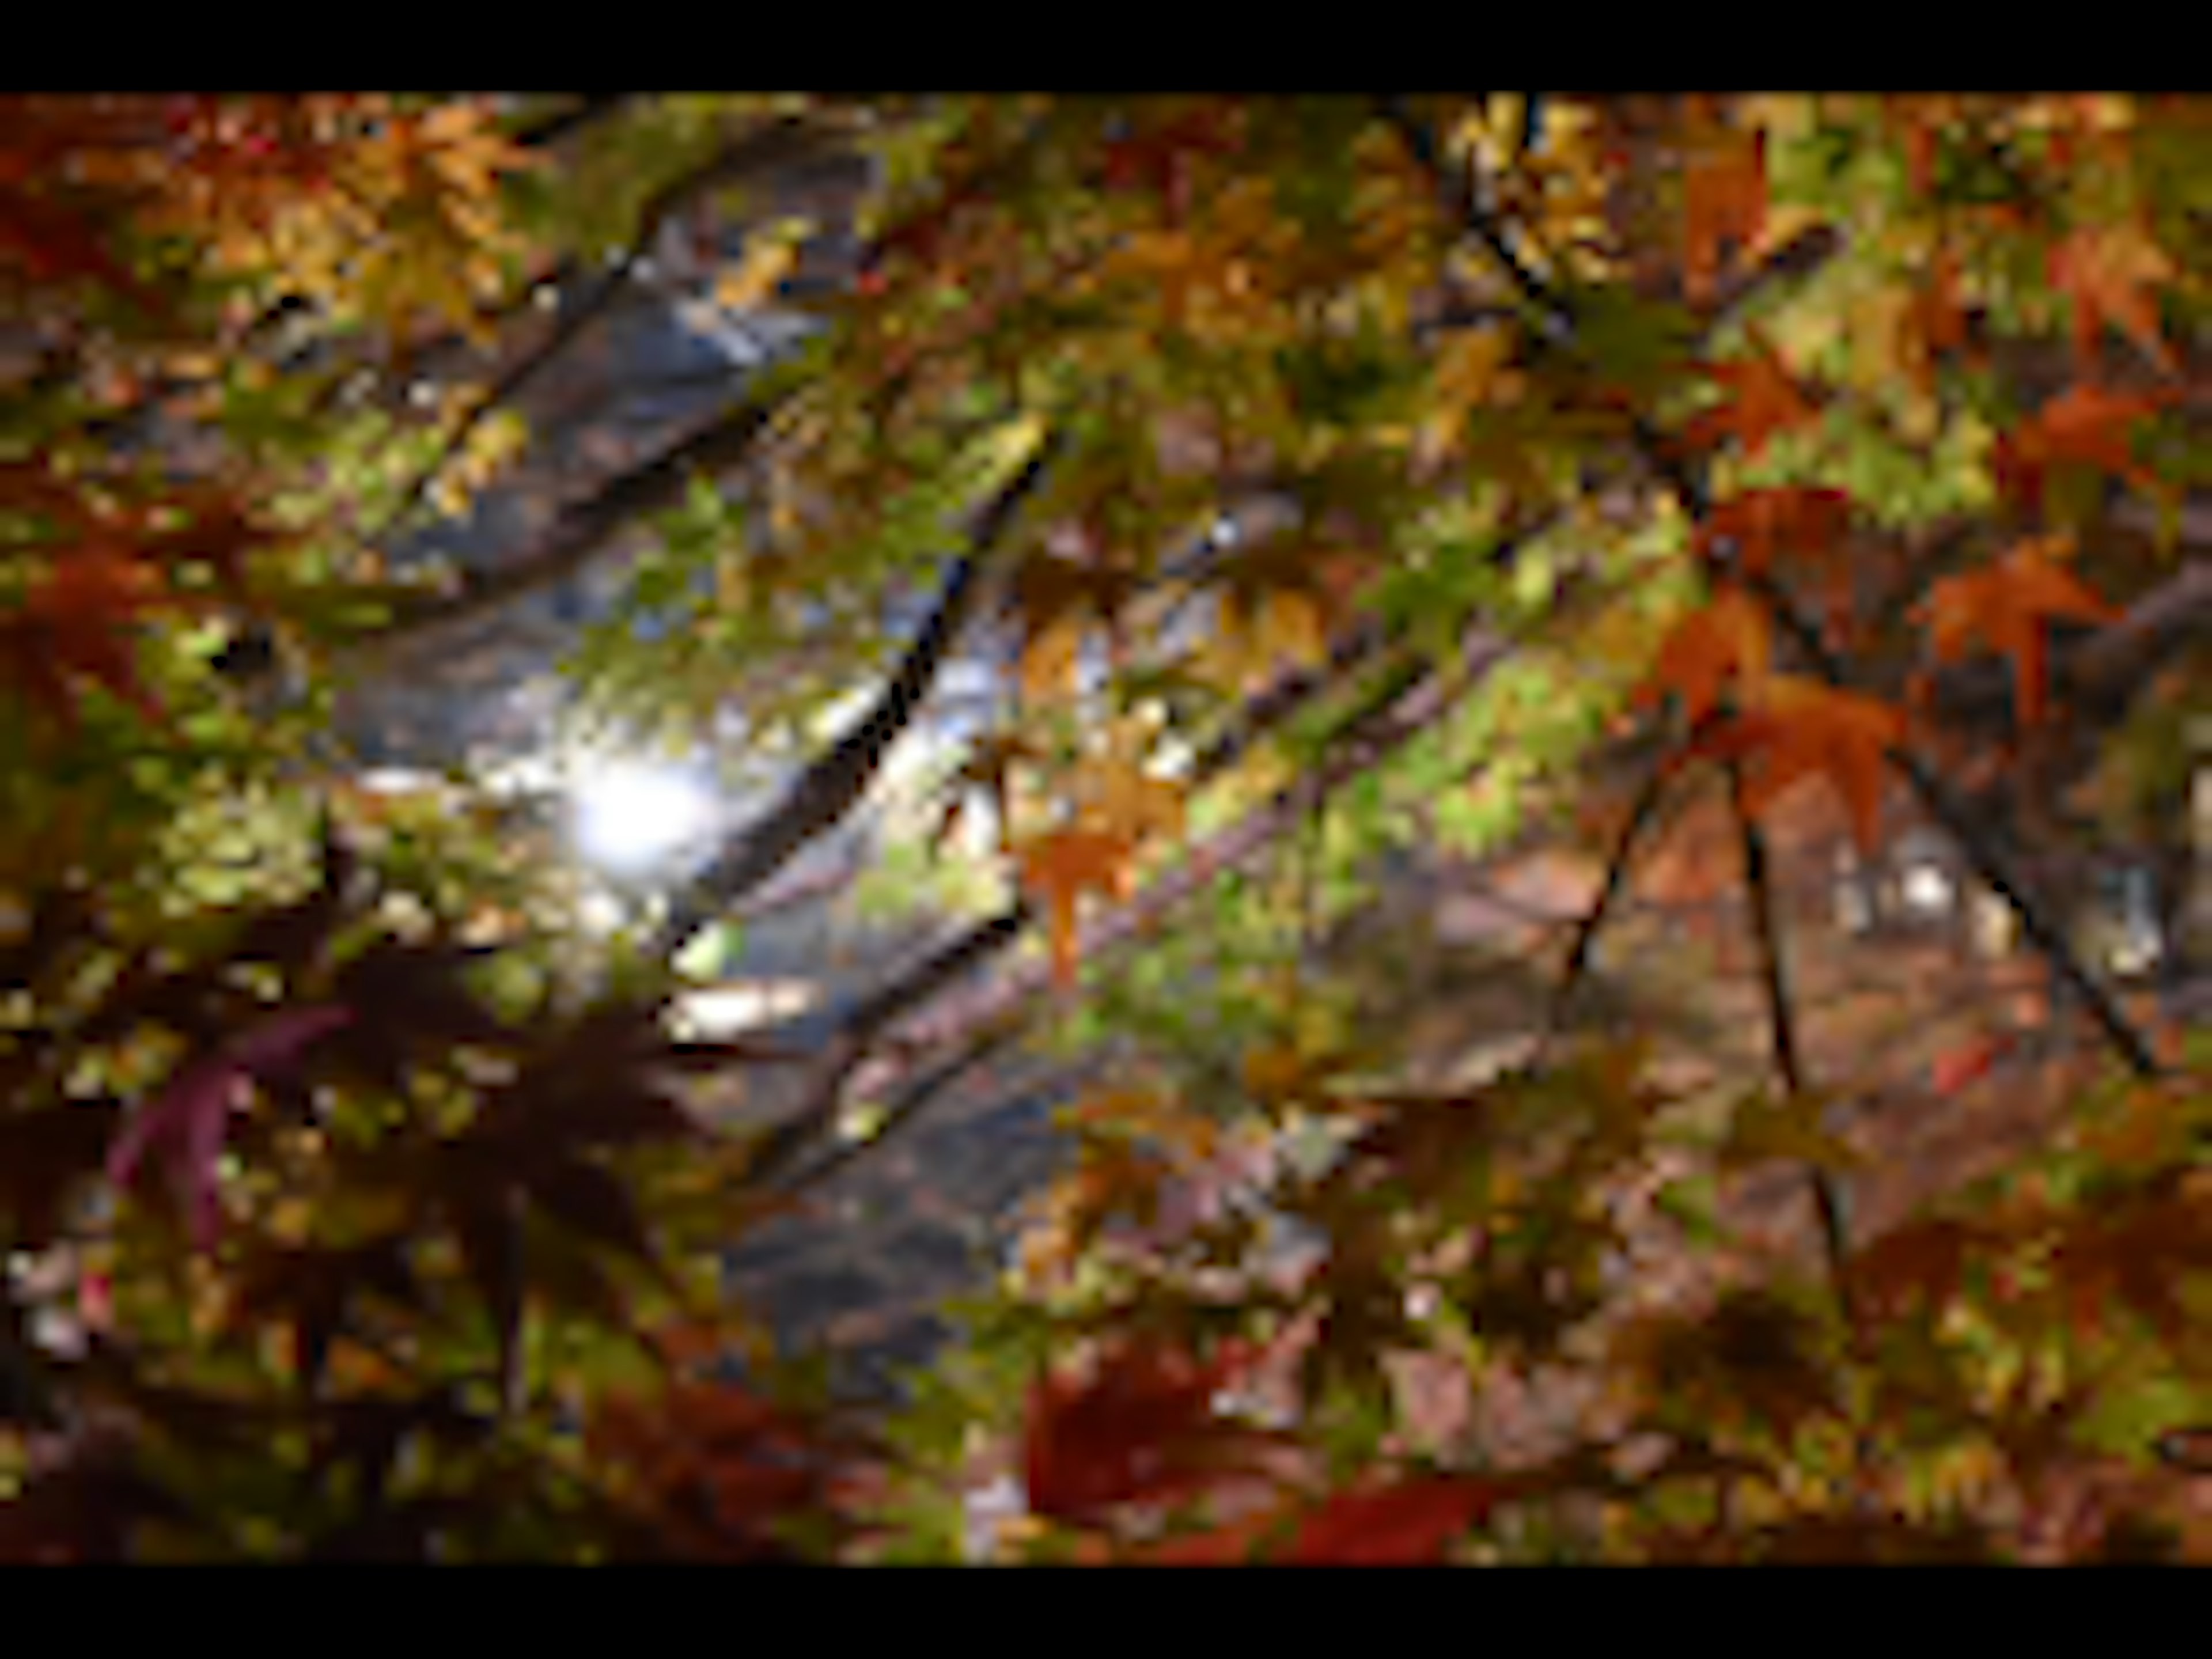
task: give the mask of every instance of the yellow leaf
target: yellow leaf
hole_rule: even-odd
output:
[[[1179,836],[1183,829],[1185,805],[1183,788],[1170,781],[1152,777],[1127,760],[1115,759],[1090,766],[1079,781],[1079,790],[1088,804],[1084,817],[1091,828],[1126,837],[1133,846],[1156,835]]]
[[[1439,351],[1431,384],[1432,407],[1419,426],[1415,451],[1417,465],[1430,466],[1456,452],[1470,410],[1492,403],[1509,403],[1518,398],[1525,384],[1522,376],[1507,369],[1516,345],[1508,330],[1490,327],[1454,334]]]
[[[1718,1154],[1723,1170],[1769,1161],[1795,1161],[1838,1170],[1863,1167],[1863,1156],[1826,1129],[1820,1122],[1823,1100],[1814,1093],[1778,1102],[1759,1094],[1739,1103],[1733,1115],[1729,1133]]]
[[[762,241],[747,248],[738,264],[718,276],[714,287],[714,303],[725,309],[740,311],[753,309],[768,299],[797,261],[797,248],[792,242],[778,239]]]
[[[1076,688],[1084,629],[1073,618],[1055,621],[1026,643],[1021,659],[1020,678],[1024,699],[1033,702],[1048,702]]]

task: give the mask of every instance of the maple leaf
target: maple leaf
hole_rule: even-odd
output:
[[[1224,1419],[1213,1407],[1214,1396],[1249,1360],[1232,1347],[1206,1364],[1155,1341],[1135,1341],[1108,1354],[1087,1385],[1048,1373],[1031,1391],[1024,1439],[1025,1486],[1032,1512],[1057,1519],[1080,1519],[1125,1503],[1170,1501],[1255,1470],[1256,1453],[1280,1443],[1277,1435]]]
[[[1214,634],[1201,650],[1200,671],[1219,683],[1247,691],[1263,681],[1286,661],[1294,665],[1310,665],[1327,659],[1328,645],[1322,610],[1312,596],[1295,589],[1267,590],[1251,599],[1235,593],[1227,596]]]
[[[1656,702],[1670,691],[1680,698],[1689,728],[1695,731],[1718,704],[1723,688],[1733,680],[1754,688],[1766,678],[1771,641],[1765,612],[1749,594],[1735,586],[1720,585],[1711,601],[1683,617],[1663,642],[1650,678],[1638,695],[1642,703]]]
[[[1128,894],[1133,842],[1125,833],[1078,827],[1054,830],[1021,843],[1016,849],[1022,883],[1047,899],[1054,977],[1062,987],[1073,985],[1077,969],[1079,902],[1084,893],[1095,891],[1121,899]]]
[[[216,1171],[232,1106],[251,1079],[282,1073],[291,1066],[301,1048],[354,1017],[347,1007],[325,1004],[288,1010],[264,1019],[212,1054],[188,1066],[154,1099],[141,1108],[113,1145],[107,1161],[107,1177],[118,1188],[131,1185],[148,1153],[159,1147],[166,1153],[173,1185],[187,1207],[193,1239],[201,1249],[212,1249],[219,1223]]]
[[[1714,506],[1693,532],[1693,551],[1708,557],[1716,542],[1733,542],[1742,569],[1754,576],[1768,574],[1778,553],[1820,561],[1832,556],[1851,512],[1851,497],[1841,489],[1802,486],[1747,490]]]
[[[0,626],[0,652],[5,652],[7,668],[64,728],[74,726],[77,705],[71,681],[88,679],[132,707],[155,725],[165,721],[166,713],[139,678],[135,656],[146,611],[177,603],[158,574],[108,548],[94,546],[58,561],[33,585],[18,615]]]
[[[2024,541],[1987,568],[1946,577],[1933,585],[1919,611],[1929,627],[1931,649],[1939,662],[1952,662],[1969,653],[1977,641],[2012,659],[2020,719],[2024,725],[2035,725],[2045,716],[2049,699],[2047,625],[2052,617],[2070,617],[2089,621],[2109,621],[2115,612],[2054,561],[2071,546],[2070,538],[2058,537]]]
[[[1136,572],[1116,563],[1040,556],[1023,562],[1012,577],[1012,605],[1023,624],[1024,642],[1021,673],[1025,696],[1046,697],[1066,684],[1075,672],[1088,621],[1093,620],[1110,629],[1139,583]]]
[[[1524,384],[1524,377],[1510,369],[1516,349],[1513,336],[1504,328],[1463,331],[1449,339],[1438,354],[1434,373],[1431,409],[1419,428],[1414,451],[1417,466],[1431,468],[1463,446],[1468,411],[1488,404],[1514,402]]]
[[[1109,191],[1145,188],[1159,198],[1168,223],[1178,223],[1188,208],[1190,178],[1189,162],[1194,155],[1232,155],[1241,145],[1231,111],[1206,106],[1150,129],[1110,139],[1105,144],[1101,180]]]
[[[2179,359],[2162,331],[2154,287],[2176,275],[2172,262],[2139,223],[2081,227],[2048,249],[2048,278],[2052,288],[2069,296],[2073,308],[2073,343],[2077,363],[2087,379],[2100,375],[2103,367],[2102,335],[2107,320],[2116,325],[2168,375],[2179,372]]]
[[[1778,1102],[1761,1093],[1738,1103],[1731,1119],[1729,1133],[1717,1155],[1721,1168],[1729,1170],[1770,1160],[1800,1162],[1823,1168],[1841,1170],[1863,1167],[1865,1160],[1856,1150],[1827,1130],[1822,1121],[1822,1101],[1818,1095],[1804,1094]]]
[[[1154,836],[1172,836],[1181,834],[1185,818],[1184,789],[1174,781],[1152,776],[1128,759],[1113,758],[1086,766],[1078,781],[1077,792],[1082,805],[1080,817],[1087,827],[1125,838],[1133,848]]]
[[[1988,1075],[1996,1061],[2014,1048],[2014,1040],[2003,1036],[1978,1037],[1937,1055],[1930,1065],[1930,1085],[1938,1096],[1954,1097]]]
[[[1305,1519],[1279,1559],[1285,1565],[1385,1565],[1437,1562],[1469,1528],[1482,1522],[1506,1493],[1498,1483],[1476,1477],[1428,1476],[1336,1494]]]
[[[1731,436],[1740,442],[1747,457],[1758,458],[1775,434],[1804,426],[1818,419],[1818,408],[1799,385],[1771,344],[1758,331],[1747,329],[1753,355],[1745,362],[1694,365],[1696,373],[1723,388],[1723,403],[1695,416],[1685,427],[1684,435],[1692,445],[1714,448]]]
[[[160,295],[141,281],[114,255],[86,219],[52,203],[39,200],[14,189],[0,198],[0,264],[15,263],[25,267],[34,282],[49,283],[87,280],[124,295],[142,308],[166,321],[174,316]]]
[[[1810,775],[1826,777],[1848,805],[1858,846],[1870,854],[1877,844],[1886,757],[1904,736],[1903,712],[1878,700],[1788,675],[1770,678],[1762,707],[1739,714],[1693,744],[1689,752],[1719,758],[1747,755],[1755,764],[1745,792],[1745,807],[1755,816],[1765,816],[1792,786]]]
[[[2176,401],[2173,392],[2123,394],[2090,385],[2077,385],[2056,397],[1998,440],[1991,461],[1999,492],[2035,511],[2042,507],[2046,473],[2054,465],[2090,467],[2126,479],[2154,497],[2161,494],[2160,480],[2134,459],[2128,442],[2134,423]]]
[[[1737,133],[1699,120],[1689,137],[1684,165],[1685,293],[1692,304],[1704,305],[1712,298],[1723,246],[1731,237],[1747,248],[1758,240],[1765,227],[1768,203],[1764,131]]]

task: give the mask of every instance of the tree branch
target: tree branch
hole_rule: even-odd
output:
[[[716,476],[744,462],[782,404],[780,398],[764,402],[753,398],[719,416],[582,501],[564,509],[546,543],[522,558],[465,576],[459,592],[429,599],[402,614],[386,629],[342,653],[357,661],[380,659],[393,653],[418,652],[521,596],[549,587],[575,574],[634,520],[675,506],[695,476]]]
[[[416,474],[385,522],[368,538],[373,541],[387,536],[416,514],[429,489],[486,415],[514,398],[604,313],[624,287],[670,217],[706,192],[781,171],[818,156],[831,142],[819,128],[793,118],[784,118],[748,134],[668,181],[641,209],[637,228],[616,263],[586,296],[568,307],[543,342],[513,362],[457,421],[437,453]]]
[[[913,719],[971,609],[981,567],[1024,500],[1032,493],[1065,441],[1055,432],[978,514],[969,534],[969,550],[954,563],[935,608],[861,724],[811,766],[780,805],[716,857],[671,900],[668,915],[653,935],[647,950],[657,957],[670,955],[701,927],[764,882],[805,844],[839,822],[872,781],[889,747]]]
[[[515,128],[508,135],[510,141],[526,148],[549,149],[568,141],[589,126],[617,113],[641,94],[619,92],[580,94],[579,101],[569,108],[540,116]]]

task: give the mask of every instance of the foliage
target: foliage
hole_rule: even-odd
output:
[[[2192,98],[816,97],[621,99],[556,154],[495,100],[458,96],[0,100],[0,282],[24,322],[0,447],[0,757],[8,782],[0,878],[19,914],[0,1066],[0,1221],[15,1251],[74,1254],[78,1357],[4,1338],[20,1421],[5,1548],[21,1558],[941,1557],[958,1547],[947,1494],[982,1445],[1019,1462],[1031,1516],[1006,1556],[1063,1561],[2203,1558],[2204,1522],[2156,1459],[2206,1420],[2205,1056],[2087,960],[2056,870],[2084,869],[2083,816],[2160,834],[2203,665],[2127,629],[2191,592],[2176,542],[2201,482],[2204,106]],[[630,269],[680,222],[726,309],[781,296],[819,312],[823,331],[684,441],[751,432],[740,461],[642,466],[568,505],[629,588],[570,665],[599,708],[684,732],[738,708],[763,753],[784,753],[866,679],[894,690],[793,792],[780,857],[835,828],[927,691],[933,628],[988,635],[1004,692],[946,780],[946,818],[989,804],[1002,872],[1035,908],[1062,1040],[1111,1062],[1065,1116],[1080,1155],[1038,1210],[1024,1273],[970,1306],[971,1340],[902,1423],[856,1425],[712,1297],[712,1253],[782,1201],[750,1141],[704,1128],[672,1077],[764,1064],[760,1050],[668,1038],[661,963],[580,990],[534,849],[491,814],[371,800],[319,747],[346,648],[405,637],[451,601],[390,574],[378,545],[422,493],[451,512],[532,448],[505,402],[515,361],[568,348],[526,297],[552,273]],[[1961,961],[1887,942],[1923,1042],[1881,1038],[1789,882],[1834,850],[1874,863],[1905,824],[1933,823],[2024,939],[1995,1021]],[[1473,972],[1507,1044],[1424,1055],[1419,967],[1388,982],[1361,936],[1410,862],[1553,871],[1527,926],[1492,927]],[[833,228],[769,210],[732,156],[790,141],[872,155],[854,279],[796,292]],[[1928,1184],[1863,1102],[1905,1090],[1973,1156]],[[224,668],[247,638],[275,639],[297,684],[273,703]],[[1654,885],[1703,912],[1710,962],[1630,901]],[[478,362],[417,408],[370,365]],[[1778,1176],[1814,1196],[1796,1248],[1753,1190]],[[1572,1004],[1602,992],[1643,1015],[1608,1035]],[[1509,1434],[1484,1415],[1517,1396],[1559,1403]],[[1655,1012],[1661,988],[1699,1004],[1690,1035]],[[1285,1225],[1319,1243],[1287,1268],[1268,1243]],[[2110,729],[2139,760],[2087,766]]]

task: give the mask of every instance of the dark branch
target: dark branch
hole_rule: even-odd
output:
[[[781,404],[752,399],[716,417],[637,469],[623,475],[587,499],[565,510],[545,544],[526,557],[466,576],[459,592],[432,599],[400,616],[390,627],[353,648],[352,654],[368,659],[420,648],[521,597],[573,577],[635,520],[675,506],[695,476],[715,477],[744,462]]]
[[[744,137],[668,181],[643,204],[635,231],[617,261],[587,295],[570,307],[542,343],[517,359],[471,405],[447,435],[436,454],[417,472],[391,514],[369,539],[387,536],[416,514],[431,486],[463,447],[470,434],[492,410],[512,400],[611,306],[646,256],[667,219],[708,191],[774,173],[819,155],[828,142],[818,129],[787,118]]]
[[[513,130],[508,136],[514,143],[532,149],[549,149],[568,141],[592,125],[617,113],[641,94],[635,93],[593,93],[581,94],[576,105],[533,118]]]
[[[1741,763],[1732,759],[1726,767],[1731,811],[1738,831],[1744,870],[1744,879],[1775,1073],[1787,1099],[1802,1100],[1805,1085],[1789,988],[1786,984],[1765,836],[1746,804]],[[1853,1323],[1846,1268],[1849,1248],[1844,1200],[1827,1172],[1816,1164],[1808,1164],[1807,1173],[1820,1231],[1830,1283],[1849,1323]]]
[[[980,570],[1023,501],[1034,491],[1063,441],[1051,436],[978,515],[969,535],[969,550],[954,563],[935,608],[860,726],[810,767],[781,805],[714,859],[671,901],[667,916],[653,934],[649,949],[655,957],[666,957],[695,932],[764,882],[804,845],[839,822],[872,781],[885,753],[917,711],[973,605]]]

